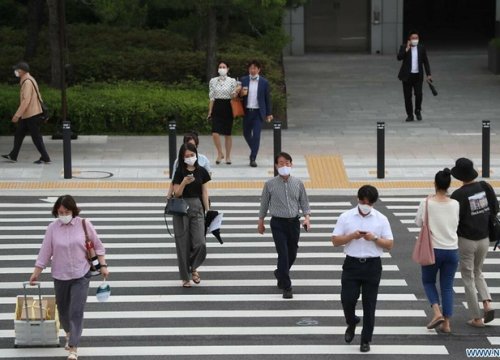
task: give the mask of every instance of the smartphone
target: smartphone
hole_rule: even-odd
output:
[[[308,224],[303,224],[303,227],[306,232],[308,232],[309,228],[307,225]]]
[[[369,232],[366,231],[358,231],[361,235],[365,235]]]

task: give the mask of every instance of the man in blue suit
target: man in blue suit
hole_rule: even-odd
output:
[[[260,145],[260,139],[263,121],[271,122],[273,118],[270,91],[270,87],[268,81],[262,76],[260,76],[261,65],[258,61],[254,60],[249,63],[248,67],[249,75],[241,78],[242,88],[241,94],[245,110],[245,115],[243,121],[243,133],[246,141],[251,150],[250,155],[250,167],[257,167],[256,159]]]

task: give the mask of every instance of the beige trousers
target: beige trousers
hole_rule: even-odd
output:
[[[478,319],[483,317],[478,301],[478,292],[479,294],[480,301],[491,300],[491,297],[482,271],[484,259],[485,259],[489,248],[489,237],[481,240],[471,240],[460,237],[459,238],[460,270],[465,289],[465,294],[468,305],[469,312],[472,318]]]

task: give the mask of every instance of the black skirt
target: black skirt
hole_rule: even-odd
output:
[[[233,117],[230,99],[215,99],[212,110],[212,133],[216,133],[227,136],[232,134],[233,121]]]

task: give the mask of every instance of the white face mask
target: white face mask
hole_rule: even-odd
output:
[[[187,165],[192,166],[196,163],[197,159],[197,157],[195,156],[191,156],[193,157],[185,158],[184,157],[184,161]]]
[[[63,224],[67,224],[70,223],[73,218],[73,216],[71,215],[59,215],[58,218]]]
[[[18,70],[14,70],[14,73],[17,78],[21,77],[20,76],[20,74]]]
[[[368,215],[371,211],[373,207],[369,205],[365,204],[358,204],[359,211],[364,215]]]
[[[413,46],[417,46],[419,42],[419,40],[411,40],[411,45]]]
[[[289,176],[292,168],[287,166],[282,166],[284,167],[280,167],[276,170],[278,170],[279,175],[284,176]]]
[[[218,71],[219,75],[222,76],[226,76],[228,71],[228,69],[226,68],[219,68]]]

